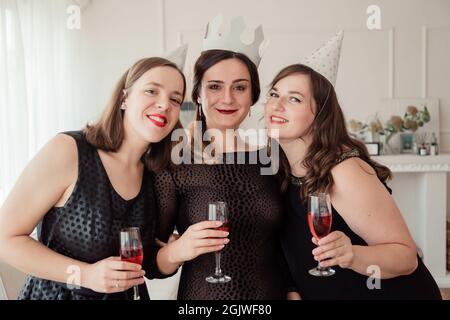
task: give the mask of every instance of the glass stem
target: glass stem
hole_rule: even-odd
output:
[[[322,267],[321,268],[320,263],[322,261],[318,261],[317,270],[322,271],[326,269]]]
[[[221,264],[220,266],[221,258],[221,253],[219,252],[215,252],[215,258],[216,262],[215,275],[219,277],[222,275]]]
[[[325,269],[326,268],[321,267],[320,265],[320,261],[318,261],[317,269],[321,271]]]
[[[140,300],[139,290],[138,286],[134,286],[134,300]]]

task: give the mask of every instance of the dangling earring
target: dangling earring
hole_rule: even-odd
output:
[[[202,106],[203,105],[199,104],[199,114],[201,119],[203,117],[202,110]]]
[[[121,105],[121,110],[126,110],[127,106],[126,107],[127,91],[125,90],[123,90],[123,99],[124,99]]]
[[[249,114],[249,118],[251,118],[251,109],[250,107]]]

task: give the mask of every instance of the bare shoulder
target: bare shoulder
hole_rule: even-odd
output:
[[[78,152],[76,142],[73,137],[63,134],[59,134],[54,137],[41,149],[32,162],[42,170],[48,169],[56,174],[61,175],[61,174],[73,176],[74,170],[77,170],[78,160]]]
[[[28,235],[48,211],[55,206],[68,189],[76,179],[78,168],[77,149],[75,140],[69,136],[65,135],[57,135],[50,140],[36,155],[30,163],[25,168],[19,177],[0,210],[0,218],[8,230],[7,233],[11,235]]]
[[[58,134],[54,137],[48,142],[46,147],[51,151],[55,153],[55,154],[59,154],[67,156],[67,158],[70,158],[74,156],[74,155],[77,156],[77,147],[76,142],[74,138],[68,135],[64,134]]]
[[[375,171],[368,163],[361,159],[356,157],[354,157],[345,160],[334,167],[331,172],[333,178],[334,184],[337,187],[341,186],[346,188],[350,186],[365,184],[380,183]]]

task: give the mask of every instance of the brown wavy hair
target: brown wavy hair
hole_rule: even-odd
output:
[[[384,182],[391,178],[391,173],[388,168],[372,160],[369,155],[366,146],[361,142],[349,136],[344,115],[338,101],[336,93],[333,86],[327,79],[317,72],[307,66],[300,64],[296,64],[287,67],[280,71],[271,83],[271,89],[282,79],[294,74],[303,74],[309,76],[314,99],[316,103],[317,108],[314,120],[307,132],[312,134],[312,141],[301,164],[306,168],[307,173],[303,181],[302,195],[303,199],[307,199],[307,195],[319,191],[329,191],[333,184],[333,179],[331,171],[336,164],[341,154],[346,151],[355,150],[359,151],[359,157],[373,167],[379,179]],[[291,173],[290,165],[284,152],[281,149],[280,156],[280,169],[278,174],[281,184],[282,191],[286,191],[289,184]]]
[[[88,124],[84,130],[85,135],[88,142],[95,147],[102,150],[112,152],[117,152],[123,143],[124,136],[123,111],[121,107],[124,97],[123,90],[129,90],[139,78],[140,78],[148,71],[157,67],[168,67],[176,69],[182,77],[184,83],[183,100],[186,92],[186,80],[184,75],[175,64],[163,58],[154,57],[140,60],[124,73],[116,85],[114,89],[109,102],[100,118],[92,125]],[[167,167],[171,162],[171,150],[175,143],[171,141],[171,134],[158,143],[152,143],[142,159],[143,163],[151,170],[158,171]],[[178,120],[174,130],[182,127],[180,121]]]

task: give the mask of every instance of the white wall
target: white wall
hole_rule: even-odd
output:
[[[232,0],[226,1],[184,0],[94,0],[84,13],[81,33],[82,37],[83,85],[83,108],[87,118],[95,117],[106,102],[114,84],[129,65],[142,57],[161,54],[165,49],[173,49],[178,45],[180,37],[191,45],[186,72],[190,76],[193,63],[199,53],[204,27],[208,21],[221,11],[227,18],[242,14],[250,27],[263,23],[265,32],[271,43],[261,64],[262,85],[267,85],[278,70],[287,65],[295,62],[325,41],[339,29],[344,29],[346,33],[337,85],[337,91],[346,117],[367,120],[376,113],[382,98],[419,98],[424,96],[439,98],[441,106],[441,142],[443,151],[450,151],[450,58],[450,0],[343,0],[339,1],[329,0],[308,1],[304,0]],[[372,4],[380,5],[382,17],[382,31],[369,31],[366,26],[366,8]],[[392,47],[389,41],[391,33],[393,38]]]

